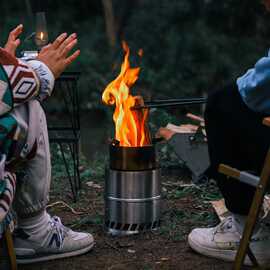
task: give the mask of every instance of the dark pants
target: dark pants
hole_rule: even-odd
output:
[[[252,171],[259,175],[263,166],[264,161],[270,142],[270,128],[263,125],[262,122],[264,115],[253,111],[248,108],[242,100],[235,83],[221,90],[215,92],[209,95],[205,113],[206,129],[208,140],[209,153],[211,165],[210,170],[214,179],[216,180],[222,194],[224,196],[227,208],[232,212],[238,214],[247,215],[253,199],[255,188],[239,182],[236,180],[228,178],[217,171],[218,165],[222,163],[229,165],[240,170]]]

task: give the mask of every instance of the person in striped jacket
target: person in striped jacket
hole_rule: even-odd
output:
[[[69,52],[77,45],[77,37],[75,33],[68,35],[64,32],[54,42],[43,48],[35,59],[19,59],[15,57],[15,52],[20,43],[19,36],[24,28],[21,24],[11,32],[4,48],[0,48],[0,223],[4,221],[11,206],[16,213],[18,226],[15,233],[14,241],[17,263],[30,263],[73,256],[87,252],[93,247],[94,243],[92,235],[85,233],[74,232],[63,225],[59,217],[51,217],[46,211],[46,206],[48,202],[51,177],[51,169],[49,145],[46,118],[40,103],[51,95],[54,87],[54,81],[80,54],[79,49],[72,54]]]

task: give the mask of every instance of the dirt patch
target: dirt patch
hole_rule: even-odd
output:
[[[77,257],[30,265],[20,266],[19,270],[48,269],[61,269],[70,270],[76,269],[80,270],[87,269],[132,270],[177,269],[232,269],[232,264],[205,257],[197,254],[189,248],[186,240],[187,236],[191,229],[196,227],[213,225],[218,222],[217,218],[209,202],[209,201],[216,193],[216,188],[212,186],[204,187],[182,186],[183,182],[179,177],[165,176],[163,179],[163,193],[164,201],[162,226],[158,231],[154,232],[143,233],[139,235],[118,238],[109,236],[103,231],[103,183],[102,179],[93,179],[83,182],[80,198],[77,204],[72,203],[67,179],[61,178],[54,182],[52,186],[51,199],[52,203],[61,200],[65,201],[78,212],[84,212],[81,214],[75,214],[68,208],[59,204],[49,209],[51,214],[61,216],[63,223],[75,230],[88,231],[94,235],[96,243],[95,248],[87,254]],[[96,185],[89,184],[88,181],[93,181]]]

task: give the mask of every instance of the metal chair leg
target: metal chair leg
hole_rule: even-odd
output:
[[[77,200],[77,196],[76,185],[75,187],[76,183],[74,184],[72,181],[72,177],[70,173],[69,166],[67,159],[66,159],[62,143],[59,143],[61,153],[63,161],[64,161],[65,168],[68,176],[68,178],[71,188],[73,196],[73,199],[75,203]]]
[[[81,182],[80,171],[79,166],[80,162],[79,157],[80,154],[79,149],[79,142],[76,142],[75,147],[75,152],[76,168],[75,167],[77,176],[78,187],[80,191],[81,189]]]

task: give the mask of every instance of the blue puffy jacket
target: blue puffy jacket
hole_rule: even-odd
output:
[[[268,55],[258,60],[254,67],[250,69],[242,76],[237,79],[237,83],[239,91],[244,101],[249,108],[257,112],[265,113],[270,115],[270,49]]]

